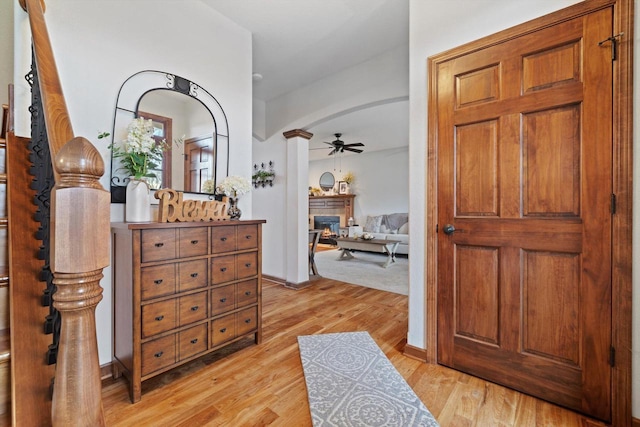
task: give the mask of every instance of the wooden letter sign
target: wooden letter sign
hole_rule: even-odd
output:
[[[225,220],[229,219],[227,212],[227,199],[225,196],[222,201],[208,200],[183,200],[183,193],[170,189],[162,189],[155,192],[155,198],[159,199],[159,209],[158,222],[193,222],[200,221]]]

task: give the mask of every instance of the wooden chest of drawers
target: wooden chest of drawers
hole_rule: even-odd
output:
[[[247,221],[227,221],[204,223],[112,223],[112,269],[114,300],[114,342],[113,375],[117,379],[121,374],[128,378],[132,403],[141,399],[141,383],[145,380],[243,338],[253,335],[257,344],[261,342],[261,232],[262,220]]]

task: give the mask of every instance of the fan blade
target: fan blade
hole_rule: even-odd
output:
[[[334,146],[334,144],[330,142],[322,142],[329,145]]]
[[[331,152],[330,151],[328,155],[333,155],[336,151],[335,147]]]
[[[344,147],[344,151],[345,150],[357,153],[362,153],[363,151],[364,150],[351,148],[347,147]]]
[[[345,144],[344,147],[362,146],[364,146],[364,144],[360,142],[358,143]]]

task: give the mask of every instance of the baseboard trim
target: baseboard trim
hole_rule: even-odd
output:
[[[632,427],[640,427],[640,419],[633,417],[632,418],[632,424],[631,422]]]
[[[105,380],[109,380],[113,378],[112,369],[112,364],[111,362],[101,366],[100,369],[101,381],[104,382]]]
[[[296,290],[300,290],[310,286],[313,283],[310,281],[305,281],[298,283],[287,282],[283,285],[287,288]]]
[[[273,276],[265,275],[263,274],[262,276],[263,280],[267,280],[275,283],[280,285],[284,285],[286,284],[286,280]]]
[[[278,284],[290,289],[298,290],[303,289],[310,286],[314,280],[321,278],[321,276],[311,276],[309,280],[303,282],[297,283],[289,282],[284,279],[278,277],[266,275],[262,275],[263,280],[267,280],[274,283]]]
[[[427,350],[412,346],[408,344],[405,344],[403,354],[409,357],[426,363],[428,359],[427,352]]]

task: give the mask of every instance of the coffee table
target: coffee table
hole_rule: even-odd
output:
[[[382,264],[382,268],[387,268],[390,264],[395,262],[395,253],[400,242],[400,241],[376,239],[366,240],[359,238],[340,237],[335,239],[339,249],[341,249],[341,253],[337,260],[349,260],[355,258],[351,252],[351,250],[362,250],[385,253],[387,254],[387,258],[386,262]]]

